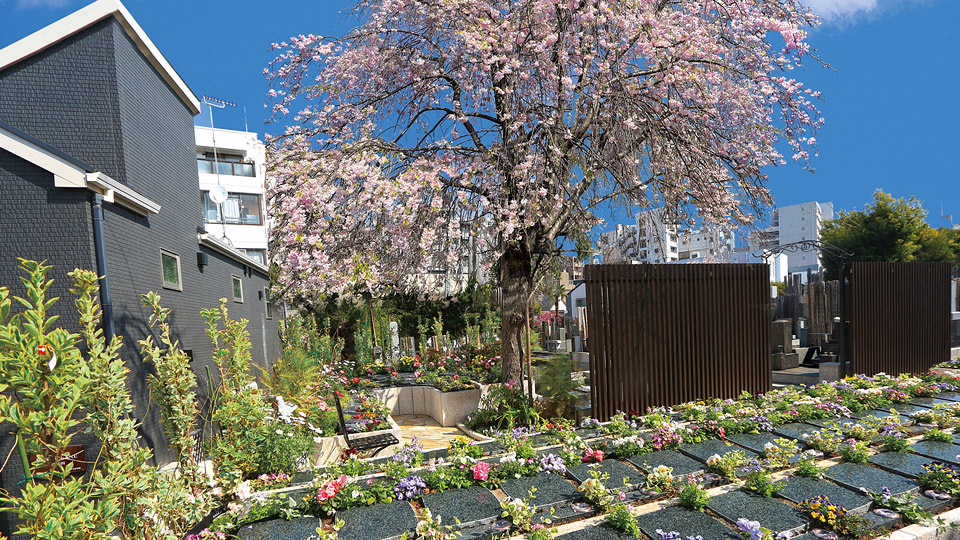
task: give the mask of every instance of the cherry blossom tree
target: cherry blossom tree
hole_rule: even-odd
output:
[[[820,96],[789,75],[805,61],[817,66],[803,30],[818,21],[794,0],[361,0],[352,13],[358,25],[341,38],[301,35],[273,46],[278,55],[266,71],[275,120],[286,128],[271,139],[269,168],[274,249],[280,263],[280,282],[286,293],[308,301],[320,294],[430,288],[429,272],[456,265],[470,241],[489,251],[503,294],[502,335],[504,379],[519,380],[524,312],[541,271],[559,251],[586,240],[601,207],[663,207],[680,222],[744,223],[771,201],[765,171],[792,158],[807,166],[822,119],[813,102]]]

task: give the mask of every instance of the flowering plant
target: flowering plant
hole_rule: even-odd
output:
[[[745,465],[747,461],[744,452],[740,450],[734,450],[726,453],[722,456],[715,454],[709,457],[706,462],[710,470],[721,475],[730,480],[737,480],[737,469]]]
[[[548,472],[552,472],[561,476],[565,474],[567,469],[566,465],[562,457],[556,454],[549,453],[541,456],[539,462],[539,471],[542,472],[546,471]]]
[[[891,492],[887,486],[883,486],[880,493],[864,488],[860,490],[880,508],[892,510],[901,514],[909,523],[918,523],[928,521],[933,517],[931,513],[925,510],[922,506],[915,502],[916,496],[907,495],[893,496]]]
[[[592,448],[588,448],[581,459],[582,462],[587,463],[595,463],[602,462],[604,455],[603,451],[598,449]]]
[[[487,480],[491,467],[490,463],[484,462],[478,462],[470,468],[473,473],[474,480],[483,482]]]
[[[817,523],[826,528],[833,530],[842,535],[859,538],[867,534],[869,530],[869,523],[862,517],[850,514],[844,507],[831,503],[826,496],[822,495],[815,498],[802,501],[799,506],[804,511],[808,513]]]
[[[528,502],[535,497],[536,488],[531,487],[525,499],[515,498],[514,499],[506,498],[501,502],[501,507],[503,511],[501,516],[510,519],[515,526],[522,531],[529,531],[532,527],[532,518],[535,512],[535,507]]]
[[[868,462],[869,454],[869,448],[865,442],[850,438],[840,448],[840,453],[843,461],[855,463],[865,464]]]
[[[426,484],[423,477],[413,475],[407,477],[401,478],[397,485],[393,487],[397,500],[406,500],[418,498],[426,489]]]
[[[347,484],[348,478],[346,475],[341,474],[338,478],[322,482],[318,486],[316,498],[317,502],[322,503],[331,499]]]
[[[427,538],[435,540],[447,540],[462,536],[461,532],[453,530],[453,526],[442,526],[442,516],[438,516],[434,519],[429,508],[425,508],[423,513],[419,518],[416,528],[417,538]]]
[[[705,509],[712,497],[708,495],[703,485],[693,481],[689,481],[683,488],[678,495],[679,501],[682,506],[701,512]]]
[[[673,468],[663,465],[659,465],[649,470],[645,485],[647,489],[654,490],[661,492],[665,492],[671,489],[675,480],[672,474]]]

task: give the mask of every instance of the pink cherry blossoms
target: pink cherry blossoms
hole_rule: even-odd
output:
[[[805,162],[815,147],[814,134],[823,121],[812,102],[819,96],[790,75],[811,56],[804,29],[817,21],[794,0],[627,0],[530,0],[526,2],[478,0],[363,0],[356,11],[359,26],[340,39],[304,34],[273,46],[279,54],[266,71],[276,119],[287,127],[272,139],[269,169],[275,252],[282,258],[280,280],[292,294],[308,298],[320,293],[430,285],[416,278],[433,269],[456,265],[467,243],[500,257],[507,243],[522,243],[529,257],[550,256],[563,238],[576,238],[601,222],[593,211],[605,204],[665,205],[683,218],[694,214],[714,222],[747,221],[754,206],[770,203],[764,168],[787,162],[780,149],[789,147],[795,159]]]

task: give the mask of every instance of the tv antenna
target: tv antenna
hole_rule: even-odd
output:
[[[214,172],[216,176],[217,186],[210,191],[208,195],[211,201],[217,204],[218,212],[220,216],[222,231],[222,241],[233,248],[233,242],[226,236],[225,215],[223,205],[228,199],[229,194],[225,187],[221,186],[219,168],[219,161],[213,117],[213,107],[223,109],[228,106],[233,107],[238,106],[234,103],[208,96],[203,96],[202,101],[208,106],[214,158]]]

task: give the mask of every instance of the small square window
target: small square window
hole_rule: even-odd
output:
[[[162,277],[162,284],[164,288],[178,290],[182,290],[182,278],[180,264],[180,256],[164,249],[160,249]]]
[[[242,303],[243,301],[242,278],[235,276],[231,276],[232,281],[232,285],[233,301],[235,302]]]
[[[270,294],[269,288],[264,288],[264,295],[266,307],[266,319],[273,319],[275,315],[275,307]]]

